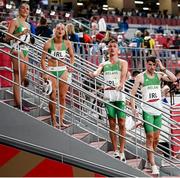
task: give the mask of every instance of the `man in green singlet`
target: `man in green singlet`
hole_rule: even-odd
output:
[[[107,104],[106,105],[106,109],[109,121],[110,129],[111,129],[110,134],[110,136],[112,143],[114,151],[114,157],[120,159],[120,160],[125,162],[126,161],[124,153],[125,139],[123,138],[126,134],[125,123],[126,113],[122,111],[125,109],[125,94],[120,91],[124,90],[124,86],[126,78],[126,75],[128,71],[128,66],[127,62],[119,58],[118,53],[119,55],[118,42],[114,40],[110,41],[108,45],[109,58],[110,59],[105,62],[101,63],[96,71],[88,74],[92,77],[96,77],[102,73],[103,72],[104,77],[104,81],[112,86],[106,85],[104,87],[104,99],[111,104],[121,109],[121,111]],[[123,136],[119,138],[120,146],[120,151],[118,150],[117,143],[117,138],[115,133],[113,132],[116,132],[116,118],[118,119],[119,133]]]
[[[74,65],[74,55],[72,46],[70,41],[69,40],[65,40],[65,29],[64,25],[60,23],[56,25],[55,31],[54,33],[54,37],[48,40],[45,44],[43,50],[44,51],[57,58],[49,57],[48,60],[48,64],[46,67],[46,60],[47,54],[43,52],[42,54],[41,63],[43,69],[53,74],[53,77],[49,75],[44,74],[44,79],[48,81],[48,79],[52,81],[52,92],[50,95],[50,99],[55,102],[56,102],[56,91],[58,87],[59,91],[59,97],[60,105],[64,107],[65,105],[65,100],[66,94],[68,90],[69,85],[61,80],[60,79],[58,84],[56,79],[60,78],[65,81],[67,82],[69,74],[70,73],[72,69],[66,66],[62,61],[65,60],[66,54],[67,53],[69,54],[70,58],[69,57],[69,62]],[[52,123],[54,127],[65,127],[69,126],[67,125],[63,122],[65,109],[63,108],[60,109],[60,121],[59,126],[56,120],[56,104],[50,101],[49,106],[49,107],[51,115]],[[58,58],[59,60],[55,59]]]
[[[141,87],[142,95],[142,100],[144,101],[141,105],[143,113],[143,120],[147,122],[144,123],[144,127],[146,135],[146,147],[154,152],[156,148],[157,147],[160,133],[160,130],[157,128],[161,128],[162,122],[162,115],[160,110],[157,109],[162,109],[161,92],[161,80],[170,81],[174,82],[176,79],[175,75],[169,71],[162,65],[161,61],[154,56],[149,56],[147,59],[146,67],[146,71],[145,71],[141,73],[136,77],[134,85],[132,89],[131,94],[134,97],[138,89],[138,87]],[[148,167],[152,169],[152,174],[159,174],[159,172],[158,168],[155,163],[154,156],[153,152],[147,150],[147,155]],[[131,100],[131,104],[133,113],[136,117],[138,114],[135,108],[135,101],[132,97]],[[155,70],[157,66],[159,67],[161,72],[156,72]],[[154,127],[148,124],[149,123],[157,127]]]

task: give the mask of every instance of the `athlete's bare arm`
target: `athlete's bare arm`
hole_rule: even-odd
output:
[[[160,80],[168,81],[173,82],[175,82],[177,79],[175,75],[164,67],[162,64],[162,62],[158,59],[156,59],[156,63],[160,68],[161,71],[164,71],[162,72],[158,72],[158,76]]]
[[[142,84],[143,80],[143,73],[141,73],[138,75],[137,76],[135,80],[135,82],[131,91],[131,95],[134,96],[135,96],[140,85]],[[133,112],[135,109],[135,99],[131,97],[130,100],[131,105]]]
[[[75,61],[74,58],[74,53],[72,45],[70,41],[68,40],[67,39],[67,44],[68,50],[70,57],[70,63],[73,65]]]
[[[47,71],[46,63],[46,59],[47,55],[45,52],[48,52],[48,50],[50,47],[50,40],[48,40],[45,44],[43,48],[43,50],[41,60],[41,65],[43,70]],[[44,78],[48,77],[46,76],[48,75],[44,74]]]
[[[98,67],[96,71],[92,72],[91,71],[88,75],[93,78],[99,76],[101,74],[104,64],[102,62]]]
[[[117,87],[116,89],[119,90],[123,89],[123,87],[125,83],[128,70],[128,65],[127,61],[123,60],[119,60],[121,61],[121,70],[120,83]]]

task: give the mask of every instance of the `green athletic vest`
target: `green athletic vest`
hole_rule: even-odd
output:
[[[54,56],[60,59],[65,58],[66,53],[67,49],[65,45],[64,39],[62,42],[62,46],[60,50],[56,50],[55,48],[54,39],[51,39],[51,46],[48,50],[48,54],[49,53]]]
[[[120,81],[121,71],[121,65],[119,59],[116,63],[112,64],[109,60],[105,62],[103,67],[104,79],[105,82],[111,84],[109,85],[115,86],[119,85]],[[115,88],[110,87],[107,85],[105,85],[104,88],[104,99],[105,99],[112,102],[115,101],[124,101],[125,99],[125,97],[123,93],[119,91],[116,91]]]
[[[16,50],[18,50],[18,46],[19,44],[19,49],[23,51],[25,57],[28,53],[28,52],[29,47],[25,44],[20,42],[22,41],[16,41],[15,39],[15,42],[13,44],[13,48]],[[25,27],[24,27],[22,23],[21,23],[19,18],[17,18],[18,24],[19,25],[15,30],[13,34],[16,34],[22,32],[27,28]],[[31,42],[30,41],[30,34],[28,33],[23,35],[22,35],[18,38],[21,40],[27,43]],[[26,21],[26,23],[28,27],[29,30],[30,28],[30,27],[28,23]]]
[[[141,88],[142,94],[142,100],[145,101],[151,105],[151,106],[149,106],[143,103],[141,105],[143,110],[148,113],[154,115],[160,115],[161,113],[162,112],[156,109],[151,107],[152,106],[155,106],[157,108],[162,109],[161,98],[161,82],[158,77],[158,75],[159,74],[155,73],[154,78],[149,78],[145,72],[144,72],[143,76],[144,80],[142,90]]]

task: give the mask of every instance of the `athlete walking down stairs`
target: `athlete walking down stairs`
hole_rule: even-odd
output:
[[[157,166],[156,165],[154,157],[153,151],[155,151],[158,144],[159,137],[160,133],[159,127],[160,129],[162,125],[162,115],[160,110],[158,110],[158,109],[162,109],[161,92],[161,80],[170,81],[174,82],[176,79],[175,75],[168,70],[162,65],[161,61],[154,56],[150,56],[147,58],[146,67],[146,71],[143,72],[137,75],[134,85],[132,89],[131,94],[134,97],[138,89],[138,87],[141,87],[142,95],[142,99],[143,101],[148,103],[149,105],[142,103],[141,105],[143,112],[143,120],[147,121],[148,123],[144,123],[144,127],[146,135],[146,147],[152,151],[147,150],[147,155],[148,167],[152,169],[152,174],[159,174],[159,171]],[[131,104],[133,113],[136,117],[138,113],[135,108],[135,102],[134,98],[131,98]],[[157,66],[159,67],[161,72],[157,72],[155,71]],[[149,123],[150,123],[158,128],[156,128],[148,124]],[[156,109],[150,106],[153,106],[157,108],[157,109]]]
[[[104,99],[111,104],[121,109],[121,110],[125,110],[125,95],[120,91],[124,90],[124,85],[125,83],[128,66],[127,62],[119,58],[118,54],[119,54],[118,44],[117,41],[113,40],[111,41],[110,41],[108,45],[109,58],[110,59],[105,62],[101,63],[95,72],[92,72],[88,74],[92,77],[96,77],[102,73],[103,73],[104,77],[104,81],[109,84],[114,86],[115,87],[110,87],[107,85],[104,86]],[[116,132],[116,117],[117,117],[120,136],[121,134],[124,138],[125,137],[126,133],[125,124],[125,120],[126,116],[125,112],[117,110],[112,106],[106,104],[106,109],[109,121],[110,129],[110,136],[112,143],[114,151],[114,157],[120,159],[120,160],[125,162],[126,161],[124,152],[125,140],[125,139],[121,137],[119,137],[120,147],[120,151],[118,150],[117,143],[117,138],[115,133],[113,132]]]
[[[55,76],[54,77],[44,74],[44,80],[51,80],[52,82],[52,92],[50,95],[50,99],[55,102],[56,102],[56,90],[58,86],[59,88],[59,97],[60,105],[65,106],[65,99],[68,89],[69,85],[68,84],[64,82],[59,80],[59,83],[57,83],[57,78],[60,78],[65,81],[68,81],[69,72],[72,72],[72,68],[66,66],[63,62],[59,61],[54,58],[48,58],[48,65],[47,67],[45,63],[47,55],[48,54],[42,53],[41,63],[43,69],[53,74]],[[62,60],[65,60],[66,53],[69,53],[70,58],[70,62],[73,66],[74,62],[74,55],[72,46],[70,41],[69,40],[65,40],[65,26],[61,23],[56,26],[55,30],[54,37],[48,40],[45,44],[43,50],[58,58]],[[58,126],[58,122],[57,124],[55,113],[56,115],[56,104],[52,102],[49,103],[49,108],[51,115],[52,122],[54,127],[65,127],[69,126],[67,125],[63,122],[65,109],[64,108],[60,108],[60,122]]]

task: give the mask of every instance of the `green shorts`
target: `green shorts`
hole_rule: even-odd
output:
[[[125,106],[125,102],[123,101],[113,101],[115,102],[111,102],[109,103],[121,109],[122,110],[124,110],[122,111],[121,111],[107,104],[105,104],[106,111],[108,116],[108,118],[112,118],[116,119],[116,115],[118,119],[124,119],[126,118],[126,114],[127,113],[123,112],[125,109],[126,108]]]
[[[51,72],[54,76],[59,78],[64,74],[65,70],[61,70],[63,71],[50,71],[50,74]]]
[[[162,124],[162,115],[156,115],[158,116],[149,114],[147,112],[143,111],[143,120],[144,120],[160,128],[161,128]],[[144,128],[146,133],[156,132],[158,129],[152,126],[147,123],[144,123]]]

